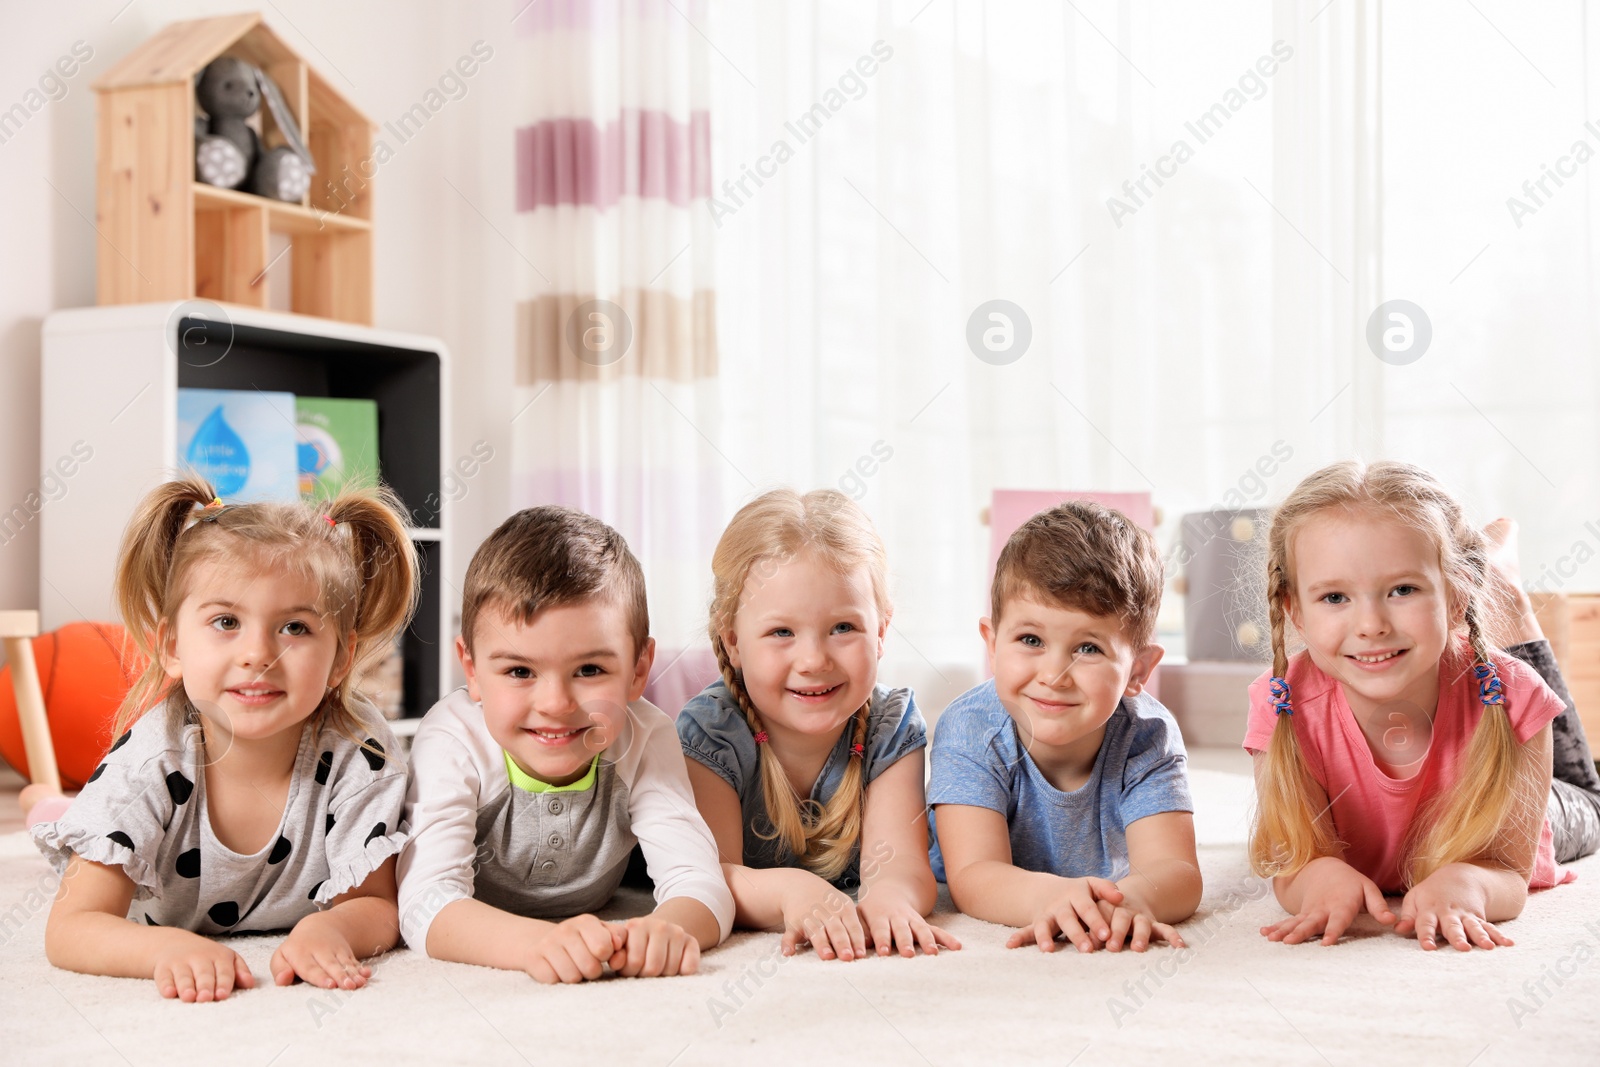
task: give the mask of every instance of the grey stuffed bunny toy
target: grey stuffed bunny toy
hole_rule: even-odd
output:
[[[196,99],[208,118],[196,120],[196,174],[200,181],[226,188],[246,188],[259,195],[292,202],[300,201],[309,187],[311,174],[315,169],[293,117],[276,86],[256,66],[232,56],[222,56],[206,66],[196,84]],[[258,109],[265,96],[274,119],[290,144],[263,151],[257,134],[247,121]]]

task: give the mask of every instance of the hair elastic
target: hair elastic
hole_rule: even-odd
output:
[[[1279,677],[1270,677],[1269,682],[1269,690],[1273,700],[1273,706],[1276,714],[1281,715],[1287,714],[1292,715],[1293,711],[1290,701],[1290,686],[1286,679]]]
[[[854,757],[864,757],[864,744],[857,742],[851,745],[851,750]]]
[[[1481,701],[1485,706],[1503,705],[1505,701],[1502,684],[1492,663],[1480,663],[1473,666],[1474,674],[1479,683]]]
[[[203,506],[197,521],[208,522],[213,522],[230,507],[224,503],[220,496],[214,496],[211,502]]]
[[[768,742],[768,733],[764,730],[755,732],[754,739],[758,745],[765,744]]]
[[[334,528],[336,525],[336,521],[330,514],[324,513],[323,516],[329,526]]]

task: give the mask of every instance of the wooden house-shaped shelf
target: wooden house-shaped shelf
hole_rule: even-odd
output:
[[[266,309],[269,271],[289,269],[291,311],[370,326],[373,316],[372,173],[374,125],[265,25],[257,12],[173,23],[128,55],[93,84],[97,95],[98,303],[121,304],[196,298]],[[195,179],[195,78],[210,61],[224,55],[236,56],[259,67],[276,83],[297,120],[316,167],[308,195],[298,204],[204,184]],[[263,145],[284,142],[264,104],[261,111]],[[273,234],[285,235],[289,251],[271,251]]]

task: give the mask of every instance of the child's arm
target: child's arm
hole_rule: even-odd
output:
[[[629,826],[640,843],[658,903],[651,917],[690,933],[698,951],[715,948],[733,927],[735,904],[721,870],[717,843],[698,807],[683,750],[672,722],[657,709],[631,710],[627,729],[633,732],[617,742],[624,750],[617,760],[617,771],[629,785]]]
[[[1013,864],[1006,816],[992,809],[969,805],[943,804],[938,806],[937,831],[952,899],[962,912],[987,921],[1022,928],[1007,943],[1011,948],[1034,940],[1043,951],[1053,951],[1058,932],[1084,952],[1094,951],[1094,937],[1104,942],[1111,930],[1099,909],[1097,899],[1121,904],[1124,894],[1112,881],[1100,878],[1066,878],[1044,872],[1025,871]]]
[[[720,925],[711,910],[698,900],[681,896],[663,900],[650,915],[632,917],[623,924],[624,944],[610,961],[616,972],[625,977],[650,977],[694,974],[697,970],[702,947],[713,947],[720,942]]]
[[[426,953],[431,958],[525,972],[542,983],[575,983],[601,977],[604,965],[613,960],[625,943],[623,928],[586,913],[557,923],[513,915],[470,897],[446,904],[433,919],[426,934]]]
[[[195,1003],[225,999],[234,988],[252,988],[255,981],[245,961],[234,951],[193,932],[170,927],[151,927],[126,921],[135,890],[134,882],[120,868],[73,857],[62,879],[46,925],[45,944],[47,958],[54,966],[87,974],[154,979],[162,996]]]
[[[688,773],[697,806],[715,840],[726,881],[735,902],[735,925],[758,929],[783,928],[782,952],[790,956],[801,941],[809,941],[822,960],[837,958],[847,961],[866,955],[865,934],[856,907],[846,895],[815,874],[799,868],[754,869],[743,865],[743,832],[740,800],[729,783],[695,760],[688,760]]]
[[[1437,949],[1440,936],[1463,952],[1475,945],[1486,949],[1514,944],[1492,924],[1517,917],[1525,904],[1551,785],[1553,740],[1551,727],[1547,725],[1520,747],[1517,780],[1522,786],[1497,852],[1474,861],[1447,864],[1411,888],[1404,898],[1396,931],[1407,936],[1414,933],[1423,949]]]
[[[880,956],[888,955],[897,945],[901,956],[914,957],[917,945],[930,956],[941,947],[960,949],[959,940],[924,920],[937,902],[937,886],[928,860],[928,836],[924,782],[924,752],[919,748],[900,758],[872,782],[865,799],[860,854],[861,883],[858,906],[862,920]]]
[[[720,925],[711,910],[703,903],[691,897],[673,897],[661,902],[651,914],[656,917],[683,928],[701,949],[714,948],[721,940]]]
[[[1203,888],[1198,862],[1192,812],[1169,811],[1137,819],[1126,827],[1130,874],[1116,883],[1125,898],[1121,906],[1102,902],[1100,910],[1110,924],[1110,936],[1105,945],[1115,952],[1131,939],[1131,945],[1137,952],[1146,949],[1153,932],[1180,949],[1185,944],[1169,924],[1182,922],[1193,915],[1200,901]]]
[[[1260,929],[1260,933],[1273,941],[1296,945],[1320,934],[1322,945],[1335,944],[1359,913],[1365,909],[1384,925],[1394,925],[1396,918],[1376,883],[1345,862],[1341,850],[1338,854],[1319,857],[1294,873],[1275,877],[1273,881],[1275,894],[1281,906],[1291,914],[1288,918]],[[1319,810],[1318,820],[1328,819],[1331,805],[1321,784],[1308,778],[1305,786],[1309,799]],[[1269,772],[1266,751],[1256,751],[1254,755],[1254,771],[1259,796],[1263,778]]]
[[[717,857],[717,844],[694,802],[694,792],[675,726],[658,708],[630,705],[628,722],[616,743],[616,771],[629,788],[626,813],[656,889],[656,911],[627,920],[622,927],[623,944],[610,963],[624,977],[671,976],[698,972],[700,950],[715,949],[733,926],[734,903]]]
[[[358,746],[346,738],[335,739],[320,761],[317,782],[328,787],[316,796],[327,810],[322,846],[328,876],[313,888],[310,899],[322,908],[301,918],[273,955],[269,968],[277,985],[290,985],[298,978],[319,987],[352,990],[364,985],[372,970],[359,960],[391,950],[401,937],[397,901],[397,857],[407,837],[401,830],[409,779],[404,763],[391,755],[400,745],[376,711],[360,702],[356,717],[365,740]]]
[[[634,917],[624,924],[625,947],[611,963],[625,977],[681,976],[697,972],[701,950],[713,949],[733,927],[735,906],[719,861],[716,842],[698,809],[675,725],[658,708],[630,706],[626,724],[614,745],[615,771],[628,786],[628,818],[655,888],[657,906],[650,915]]]
[[[399,937],[395,874],[396,858],[391,856],[359,886],[334,899],[328,909],[302,918],[273,955],[269,968],[277,985],[290,985],[297,978],[324,988],[340,987],[351,990],[362,987],[371,974],[371,967],[361,963],[359,958],[375,956],[393,948]]]

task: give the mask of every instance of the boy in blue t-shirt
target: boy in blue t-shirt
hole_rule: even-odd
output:
[[[979,621],[995,677],[960,696],[939,719],[932,748],[928,801],[934,807],[933,869],[963,913],[1020,929],[1007,942],[1009,948],[1032,942],[1053,952],[1058,934],[1086,953],[1098,948],[1145,950],[1154,935],[1181,949],[1183,941],[1170,925],[1191,917],[1202,897],[1184,745],[1172,715],[1142,689],[1164,652],[1152,642],[1163,582],[1163,566],[1152,536],[1117,511],[1087,502],[1069,502],[1033,517],[1010,538],[998,559],[991,595],[992,617]]]

